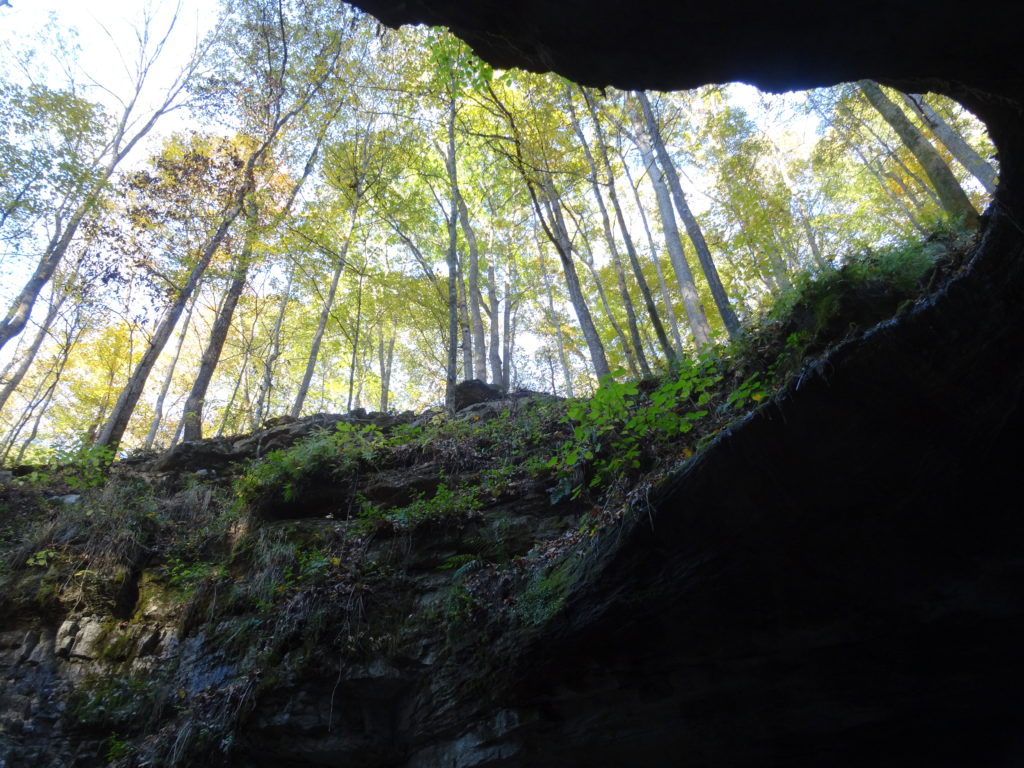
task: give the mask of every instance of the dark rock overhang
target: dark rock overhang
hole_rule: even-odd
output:
[[[742,81],[773,91],[808,88],[866,77],[969,97],[972,91],[982,100],[1001,97],[1020,102],[1024,83],[1024,62],[1018,54],[1019,35],[1011,3],[996,3],[974,10],[955,0],[926,1],[825,3],[808,0],[784,0],[770,4],[756,0],[736,0],[727,4],[641,0],[634,2],[571,0],[563,2],[482,0],[470,3],[453,0],[357,0],[356,4],[388,24],[421,23],[445,25],[470,44],[479,55],[498,67],[518,67],[537,72],[553,71],[587,85],[668,90],[698,87],[710,83]]]
[[[585,84],[668,90],[739,80],[773,91],[807,88],[865,77],[897,79],[933,78],[951,83],[986,84],[989,91],[1010,95],[1019,89],[1024,68],[1018,52],[1019,33],[1007,2],[970,10],[956,0],[828,3],[811,0],[735,0],[726,4],[691,2],[563,0],[559,2],[488,0],[358,0],[356,4],[390,25],[421,23],[448,26],[495,66],[557,72]]]

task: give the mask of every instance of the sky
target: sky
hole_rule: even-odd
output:
[[[105,104],[115,112],[119,111],[117,99],[130,93],[132,62],[138,58],[138,32],[143,29],[144,14],[148,12],[152,18],[150,37],[158,39],[166,33],[176,7],[180,7],[178,18],[142,99],[159,97],[189,56],[197,41],[213,23],[218,3],[196,0],[181,0],[180,4],[166,0],[143,3],[138,0],[105,0],[101,3],[85,3],[74,0],[9,0],[11,6],[0,6],[0,58],[6,65],[5,78],[23,84],[29,77],[13,63],[18,53],[36,49],[34,72],[49,70],[56,80],[61,70],[52,27],[58,27],[61,35],[73,40],[79,49],[76,81],[83,86],[85,97]],[[17,259],[0,264],[0,302],[5,308],[30,274],[34,260]],[[189,115],[182,111],[166,116],[148,138],[140,144],[122,167],[142,161],[166,135],[187,125]],[[0,365],[15,351],[12,343],[0,355]]]
[[[198,0],[155,0],[143,3],[138,0],[105,0],[101,3],[85,3],[73,0],[9,0],[11,7],[0,7],[0,52],[5,60],[11,61],[11,52],[36,47],[38,61],[55,71],[59,69],[53,39],[46,31],[51,22],[63,30],[74,29],[74,39],[80,50],[78,60],[79,82],[88,88],[88,97],[114,107],[116,96],[123,96],[131,86],[130,70],[138,55],[138,32],[144,28],[143,21],[146,14],[151,15],[150,37],[158,39],[166,33],[176,7],[180,7],[179,15],[151,83],[153,95],[158,93],[187,59],[196,42],[212,24],[217,4]],[[7,76],[15,79],[19,74],[9,69]],[[175,127],[169,125],[163,127],[164,134]],[[91,81],[103,86],[89,87]]]

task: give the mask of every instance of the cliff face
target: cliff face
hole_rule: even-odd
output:
[[[4,598],[0,647],[0,764],[21,765],[514,766],[612,765],[781,766],[1012,766],[1023,758],[1024,524],[1018,509],[1024,356],[1024,239],[1021,228],[1021,65],[1007,39],[1013,26],[992,16],[953,23],[935,4],[903,3],[887,18],[805,2],[770,6],[743,1],[730,7],[727,29],[695,5],[629,5],[626,19],[617,3],[364,3],[388,21],[447,20],[496,63],[553,68],[591,83],[667,87],[738,78],[777,88],[868,76],[899,84],[929,84],[962,99],[987,120],[1000,151],[1002,182],[983,234],[960,274],[939,292],[824,354],[772,401],[723,433],[667,481],[642,493],[614,531],[581,548],[575,508],[550,505],[544,485],[494,476],[494,495],[437,507],[415,506],[409,487],[437,500],[439,467],[467,477],[481,470],[471,451],[440,439],[407,455],[395,450],[371,481],[357,458],[343,476],[314,473],[293,497],[263,496],[251,528],[216,516],[217,477],[228,461],[300,438],[303,425],[280,425],[244,444],[208,444],[181,464],[125,468],[121,484],[88,502],[124,512],[104,534],[118,547],[94,552],[82,538],[87,522],[64,516],[48,550],[22,553],[46,561],[82,551],[98,561],[71,581],[42,566],[22,569]],[[344,513],[359,495],[410,513],[367,536],[345,539]],[[502,406],[483,403],[465,419],[498,417],[488,446],[507,438]],[[203,557],[175,565],[173,545],[187,533]],[[558,430],[540,408],[535,429]]]

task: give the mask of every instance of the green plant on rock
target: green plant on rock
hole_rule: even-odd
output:
[[[352,471],[362,462],[371,464],[376,457],[380,435],[379,429],[372,425],[354,425],[340,421],[334,430],[322,430],[288,448],[271,451],[261,458],[250,463],[245,473],[236,480],[234,486],[236,498],[243,507],[271,494],[278,494],[286,502],[294,501],[299,495],[306,480],[317,473],[327,471],[342,475]]]
[[[625,375],[622,369],[602,379],[600,388],[590,400],[574,403],[569,409],[566,420],[576,422],[572,437],[546,465],[558,471],[559,479],[552,501],[556,502],[567,495],[578,498],[584,487],[572,480],[579,470],[589,467],[592,471],[589,488],[601,488],[623,473],[641,468],[646,445],[671,441],[691,431],[708,413],[706,406],[711,396],[710,391],[721,379],[715,358],[703,357],[695,363],[684,361],[677,365],[648,396],[643,396],[635,382],[617,382],[614,377]]]
[[[158,704],[160,689],[155,678],[131,675],[125,676],[88,675],[68,699],[68,711],[76,724],[89,728],[114,728],[118,734],[137,732],[147,721]]]
[[[226,576],[226,568],[222,565],[205,561],[191,562],[185,562],[179,557],[173,557],[166,563],[167,581],[169,586],[184,597],[190,596],[201,582],[220,580]]]
[[[757,403],[765,399],[771,393],[768,384],[762,380],[762,376],[759,372],[755,372],[738,387],[728,394],[726,403],[734,409],[741,409],[749,402]]]
[[[540,625],[545,623],[561,610],[567,596],[579,573],[574,563],[569,560],[563,560],[554,566],[536,571],[530,577],[515,603],[515,610],[520,619],[527,624]]]
[[[110,736],[107,741],[106,761],[113,762],[132,755],[133,750],[131,742],[120,737],[118,733],[114,732]]]
[[[20,481],[32,485],[47,486],[62,483],[77,491],[81,491],[102,486],[107,480],[110,465],[114,458],[114,451],[109,447],[78,443],[67,445],[58,445],[39,457],[48,463],[38,466]]]
[[[42,549],[32,554],[24,563],[29,566],[47,567],[51,564],[61,558],[64,553],[60,551],[52,549]]]
[[[429,522],[472,515],[483,508],[480,487],[465,484],[452,488],[443,479],[432,496],[428,498],[420,494],[405,506],[393,509],[383,509],[370,505],[363,506],[359,513],[359,518],[364,527],[385,524],[396,530],[408,530]]]
[[[452,570],[458,572],[468,563],[478,562],[481,558],[476,554],[463,553],[450,556],[444,560],[441,564],[437,566],[438,570]]]
[[[797,276],[792,289],[776,297],[767,313],[770,320],[795,324],[812,338],[828,331],[833,321],[847,321],[846,314],[851,307],[864,316],[852,318],[859,321],[876,322],[894,313],[899,303],[915,297],[922,291],[924,279],[941,259],[953,257],[965,248],[970,235],[953,227],[938,230],[923,241],[895,244],[887,248],[866,251],[847,256],[835,264],[813,273],[803,273]]]

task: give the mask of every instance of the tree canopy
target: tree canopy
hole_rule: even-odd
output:
[[[869,81],[799,94],[767,95],[737,84],[666,94],[587,90],[556,76],[492,70],[443,28],[389,30],[339,0],[222,0],[217,22],[155,94],[148,89],[170,32],[141,25],[134,41],[117,41],[133,75],[127,90],[83,76],[69,47],[58,55],[60,72],[42,70],[30,47],[7,44],[17,63],[0,73],[0,261],[5,316],[0,327],[0,458],[11,464],[72,447],[163,448],[178,441],[252,429],[269,417],[355,409],[413,409],[443,403],[462,378],[579,396],[616,371],[642,376],[732,337],[807,274],[840,266],[848,255],[922,237],[938,228],[976,225],[998,173],[984,128],[959,105],[939,96],[898,93]]]

